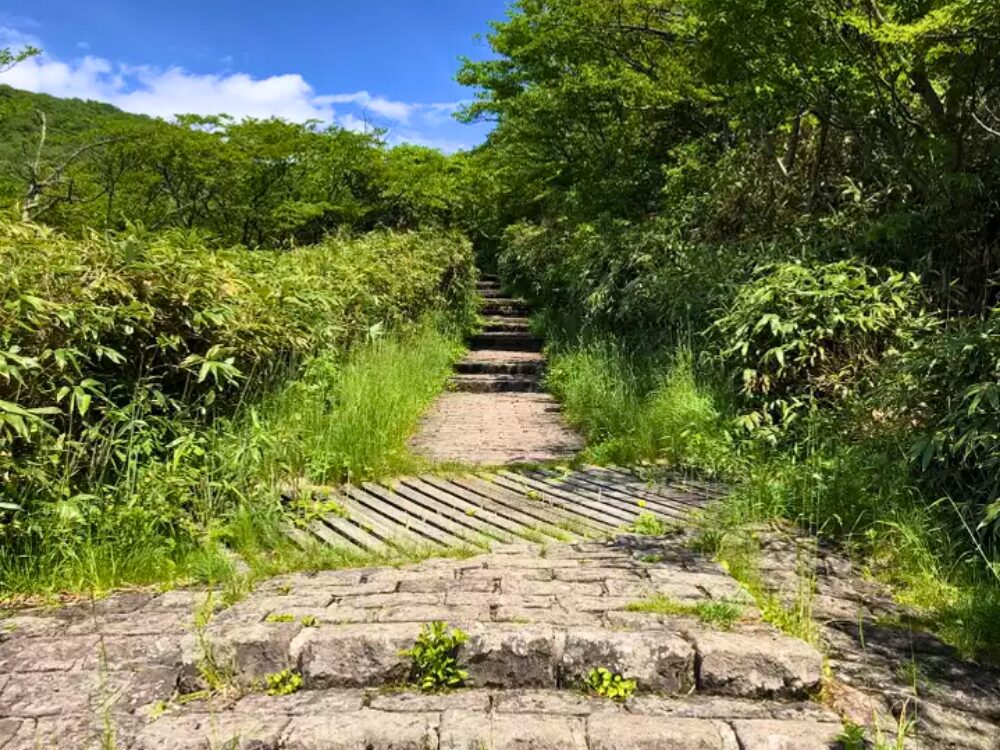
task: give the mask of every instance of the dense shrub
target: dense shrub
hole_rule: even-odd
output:
[[[646,344],[699,332],[710,324],[714,310],[729,300],[738,283],[745,278],[754,264],[767,257],[768,249],[718,245],[689,241],[679,235],[675,223],[665,219],[636,225],[623,221],[607,220],[573,226],[566,224],[539,226],[515,224],[504,235],[499,261],[504,277],[515,282],[524,293],[544,303],[551,310],[560,310],[580,328],[627,330],[634,339],[644,339]]]
[[[1000,309],[994,309],[984,320],[957,323],[938,335],[926,337],[900,358],[900,377],[890,384],[901,398],[896,407],[900,415],[914,429],[910,455],[937,496],[949,496],[965,515],[969,525],[987,533],[984,538],[993,548],[1000,546]]]
[[[911,340],[915,331],[927,323],[921,312],[920,282],[915,276],[875,269],[854,261],[812,265],[787,263],[764,268],[755,279],[741,287],[732,304],[712,327],[720,339],[722,365],[741,380],[743,401],[750,410],[746,417],[747,425],[791,421],[801,409],[823,402],[837,402],[856,396],[870,386],[883,356]]]
[[[470,320],[474,277],[469,244],[458,236],[432,233],[376,233],[357,240],[335,240],[289,252],[209,249],[197,234],[174,232],[157,235],[134,232],[106,239],[95,235],[79,242],[29,225],[0,225],[0,508],[0,545],[23,545],[52,530],[54,519],[83,525],[114,510],[121,524],[157,513],[150,498],[133,491],[143,465],[166,456],[179,462],[186,451],[204,450],[191,437],[190,425],[207,423],[253,401],[294,372],[308,354],[346,350],[352,343],[438,310],[462,322]],[[168,526],[188,518],[166,513],[161,522]]]

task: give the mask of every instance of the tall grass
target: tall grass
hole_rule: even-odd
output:
[[[734,456],[722,414],[710,389],[698,382],[691,352],[684,348],[672,352],[630,353],[611,340],[599,340],[552,354],[547,384],[562,403],[568,421],[583,432],[588,444],[586,459],[600,463],[634,463],[642,461],[667,461],[679,467],[694,468],[714,476],[722,473]]]
[[[424,409],[443,386],[452,362],[461,350],[458,334],[436,317],[387,336],[374,337],[345,356],[335,352],[320,353],[305,363],[301,375],[261,399],[249,400],[233,417],[216,419],[209,427],[194,423],[174,426],[181,436],[172,444],[170,457],[142,465],[134,461],[106,491],[137,507],[134,523],[118,512],[107,523],[97,516],[87,524],[76,518],[65,518],[65,533],[57,537],[57,518],[44,542],[15,551],[0,547],[0,595],[107,590],[129,584],[171,583],[190,579],[227,584],[238,580],[233,552],[239,554],[260,575],[286,569],[338,566],[363,561],[350,553],[326,548],[302,550],[291,545],[280,529],[292,512],[314,512],[307,505],[288,508],[281,495],[294,485],[338,483],[348,479],[359,481],[415,470],[422,464],[407,450],[407,441]],[[175,507],[170,514],[150,512],[161,506]]]

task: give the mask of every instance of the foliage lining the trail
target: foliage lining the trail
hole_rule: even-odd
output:
[[[0,478],[0,564],[7,586],[76,585],[91,581],[128,582],[130,573],[145,580],[158,565],[163,573],[221,530],[227,520],[254,501],[275,503],[281,481],[339,481],[348,472],[371,476],[400,461],[403,441],[426,403],[441,387],[457,344],[437,327],[463,331],[474,317],[474,274],[469,246],[461,237],[438,232],[374,233],[358,239],[336,239],[290,252],[208,248],[197,232],[131,233],[74,240],[35,225],[0,226]],[[305,417],[334,424],[324,432],[301,434]],[[428,316],[436,317],[416,333],[395,333]],[[345,361],[346,353],[361,344],[360,354]]]
[[[588,435],[591,461],[667,461],[675,468],[723,478],[733,487],[731,520],[790,519],[819,534],[835,536],[927,615],[927,623],[971,654],[993,656],[1000,605],[1000,354],[1000,68],[1000,6],[979,0],[885,1],[871,3],[729,0],[518,0],[490,36],[494,57],[464,63],[458,78],[477,92],[464,117],[496,121],[497,127],[470,164],[486,176],[476,183],[478,252],[514,287],[537,304],[552,342],[549,381],[570,419]]]

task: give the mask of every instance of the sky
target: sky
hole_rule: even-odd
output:
[[[452,152],[480,144],[489,130],[486,124],[466,125],[456,122],[451,114],[474,94],[454,81],[461,55],[479,59],[491,56],[485,37],[490,21],[505,17],[507,0],[90,0],[36,0],[22,4],[5,1],[0,6],[0,47],[39,46],[45,53],[0,75],[0,83],[51,95],[107,101],[125,110],[167,118],[184,113],[261,117],[276,116],[295,121],[314,119],[359,131],[375,126],[387,129],[389,143],[411,142]]]

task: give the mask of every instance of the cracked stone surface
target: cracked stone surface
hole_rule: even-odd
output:
[[[786,533],[765,532],[759,535],[764,552],[760,567],[763,578],[773,593],[792,606],[804,577],[812,582],[813,593],[809,600],[812,616],[819,624],[821,644],[834,680],[827,692],[830,705],[843,716],[858,724],[880,723],[893,736],[896,720],[904,715],[916,725],[905,747],[917,750],[1000,750],[1000,670],[962,659],[956,650],[931,634],[896,623],[919,622],[919,617],[894,602],[887,587],[856,574],[848,557],[810,537],[794,537]]]
[[[933,638],[872,627],[861,648],[846,621],[830,617],[822,625],[834,680],[824,688],[825,704],[817,703],[823,659],[815,648],[773,629],[748,603],[731,630],[716,629],[693,616],[669,616],[627,610],[628,603],[656,594],[679,602],[750,601],[745,593],[720,567],[685,548],[681,539],[651,540],[623,536],[614,542],[508,546],[465,560],[439,559],[399,568],[375,568],[286,575],[261,583],[246,600],[216,613],[206,627],[196,630],[194,612],[208,595],[206,591],[134,592],[79,606],[18,611],[0,621],[0,750],[105,748],[111,733],[118,750],[234,748],[274,749],[381,748],[502,748],[791,750],[828,749],[841,728],[839,714],[881,706],[889,719],[905,710],[918,716],[919,733],[907,747],[999,750],[1000,681],[995,673],[966,663]],[[435,696],[400,689],[410,665],[402,654],[429,620],[444,620],[470,634],[456,658],[470,674],[470,689]],[[829,560],[830,584],[818,580],[819,594],[837,599],[830,612],[839,612],[847,602],[880,611],[890,603],[836,560]],[[579,683],[597,665],[637,679],[640,691],[624,704],[585,695]],[[765,559],[766,572],[780,593],[785,566],[801,566],[801,549],[774,543]],[[914,696],[897,677],[901,649],[921,660],[921,674],[942,675]],[[229,689],[194,701],[178,697],[203,687],[201,671],[208,653],[218,671],[232,673]],[[301,673],[304,688],[291,696],[268,696],[260,688],[262,676],[287,668]]]

